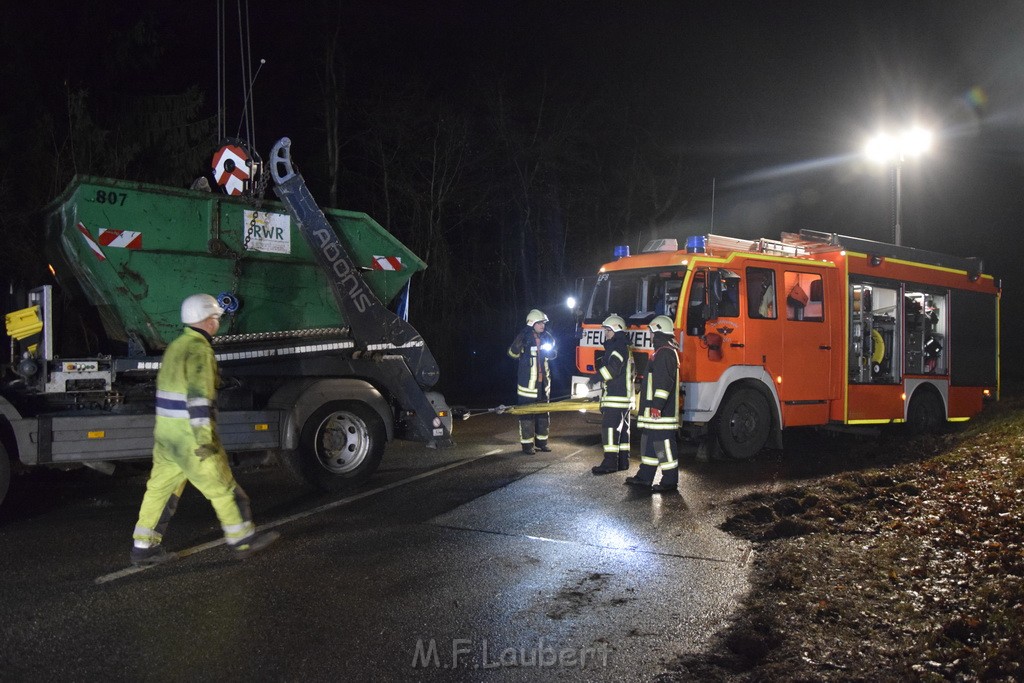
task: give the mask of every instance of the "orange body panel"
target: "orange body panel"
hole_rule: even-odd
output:
[[[848,422],[855,423],[865,421],[902,421],[904,417],[904,410],[903,387],[899,385],[860,385],[854,384],[849,386],[848,403]]]

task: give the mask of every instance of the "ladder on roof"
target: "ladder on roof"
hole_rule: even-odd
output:
[[[765,238],[750,240],[708,234],[707,239],[708,248],[712,250],[749,252],[770,254],[795,257],[806,256],[810,253],[804,244],[793,243],[783,240],[773,240]]]

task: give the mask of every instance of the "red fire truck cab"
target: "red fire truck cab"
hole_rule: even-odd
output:
[[[964,421],[977,414],[987,399],[999,397],[999,281],[981,272],[981,261],[839,235],[805,230],[797,234],[783,233],[781,240],[743,240],[714,235],[688,237],[686,249],[680,251],[673,240],[659,240],[642,253],[604,264],[582,309],[582,329],[576,355],[578,375],[573,381],[574,396],[591,392],[602,349],[601,322],[615,313],[627,320],[640,375],[652,348],[647,322],[662,313],[674,319],[679,350],[683,431],[734,458],[750,458],[768,443],[781,447],[781,429],[796,426],[868,425],[906,422],[915,433],[937,429],[945,421]]]

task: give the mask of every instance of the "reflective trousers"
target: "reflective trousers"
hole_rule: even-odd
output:
[[[133,536],[136,547],[150,547],[160,544],[186,485],[189,481],[210,501],[219,520],[228,545],[235,545],[255,532],[248,496],[234,480],[226,454],[223,450],[202,460],[194,453],[195,443],[191,440],[163,440],[158,437],[154,446],[152,469]]]
[[[550,413],[539,413],[528,415],[521,415],[519,418],[519,425],[520,441],[523,448],[532,447],[535,442],[537,447],[545,447],[548,441],[550,422]]]
[[[637,476],[645,480],[652,481],[655,473],[659,468],[662,472],[661,483],[671,484],[678,482],[678,470],[676,430],[657,430],[641,429],[641,466]]]
[[[606,456],[621,453],[628,457],[630,449],[630,412],[628,408],[602,407],[601,411],[602,415],[602,435],[603,451]]]

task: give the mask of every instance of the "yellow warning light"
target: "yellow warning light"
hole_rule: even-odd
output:
[[[907,397],[906,393],[904,392],[905,393],[901,393],[901,400],[905,401]]]
[[[986,398],[987,397],[991,396],[991,392],[989,389],[985,389],[984,391],[983,389],[983,394]]]
[[[54,277],[56,277],[56,272],[54,268],[51,264],[47,264],[47,266],[49,270]]]
[[[266,423],[256,423],[258,424],[254,424],[254,430],[257,431],[268,431],[270,426]]]
[[[105,438],[105,431],[99,430],[101,431],[91,431],[87,432],[87,439],[101,439]]]
[[[776,381],[779,385],[780,384],[782,383],[782,379],[781,375],[776,377]]]

